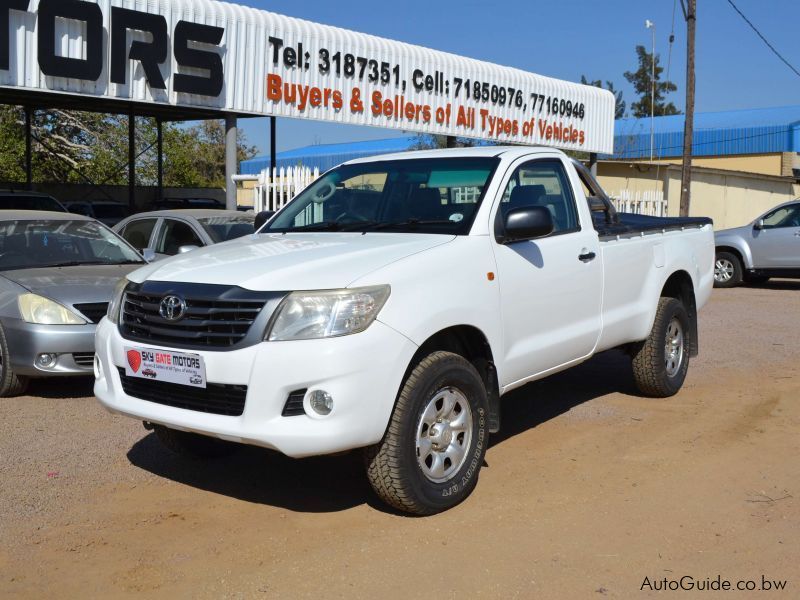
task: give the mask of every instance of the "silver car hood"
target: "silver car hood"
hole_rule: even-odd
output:
[[[32,292],[55,300],[65,305],[108,302],[118,281],[134,270],[140,268],[142,264],[126,265],[92,265],[23,269],[1,272],[0,275]]]

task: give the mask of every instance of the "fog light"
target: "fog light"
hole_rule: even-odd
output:
[[[36,361],[36,365],[40,368],[49,369],[54,367],[57,361],[57,355],[49,353],[44,353],[37,356]]]
[[[333,399],[327,392],[320,390],[314,390],[309,395],[309,402],[312,409],[319,415],[325,416],[331,413],[333,406]]]

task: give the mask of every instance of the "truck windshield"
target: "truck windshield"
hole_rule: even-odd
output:
[[[140,256],[123,240],[111,231],[94,221],[76,220],[13,220],[0,223],[0,271],[20,269],[98,264],[144,264]]]
[[[499,161],[495,157],[396,160],[344,165],[329,172],[298,195],[267,227],[264,232],[334,231],[376,231],[464,235],[468,233],[483,197],[486,186]]]

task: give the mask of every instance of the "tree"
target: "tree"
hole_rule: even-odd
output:
[[[628,71],[623,74],[626,80],[633,85],[636,92],[641,99],[637,102],[632,103],[631,108],[634,117],[640,118],[651,116],[651,101],[653,93],[653,54],[647,52],[644,46],[638,45],[636,49],[639,66],[637,71],[633,72]],[[661,81],[661,75],[664,69],[659,66],[660,59],[659,55],[655,55],[655,89],[654,116],[681,114],[672,102],[666,103],[666,95],[677,90],[677,86],[671,81]]]
[[[626,103],[623,99],[623,92],[615,90],[613,82],[609,81],[606,81],[606,89],[615,95],[615,119],[621,119],[624,115],[626,107]],[[603,89],[603,82],[600,80],[589,81],[583,74],[581,77],[581,83]]]
[[[88,183],[99,185],[126,185],[128,178],[128,115],[57,110],[37,110],[32,120],[32,135],[33,177],[35,182]],[[164,160],[164,185],[170,187],[225,187],[225,131],[222,121],[205,121],[192,127],[171,123],[163,124]],[[0,105],[0,182],[20,183],[25,181],[25,164],[24,111],[16,106]],[[157,185],[157,123],[153,118],[136,117],[136,176],[138,185]],[[256,149],[248,144],[241,129],[239,135],[238,160],[255,157]]]
[[[415,150],[442,149],[447,148],[447,136],[435,134],[425,134],[421,133],[416,135],[416,139],[410,149]],[[457,137],[455,147],[472,147],[476,145],[477,140],[471,138],[461,137]]]

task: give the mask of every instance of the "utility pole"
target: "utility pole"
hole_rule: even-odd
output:
[[[680,216],[689,216],[690,208],[690,197],[692,158],[694,108],[695,102],[695,44],[696,22],[696,0],[688,0],[688,9],[683,0],[681,0],[681,4],[687,24],[687,65],[686,88],[686,101],[681,189],[680,206]]]
[[[656,79],[656,70],[655,37],[655,23],[647,19],[645,23],[646,28],[652,30],[652,49],[651,62],[652,66],[651,81],[651,113],[650,148],[650,162],[652,163],[654,159],[654,121],[655,101]]]

